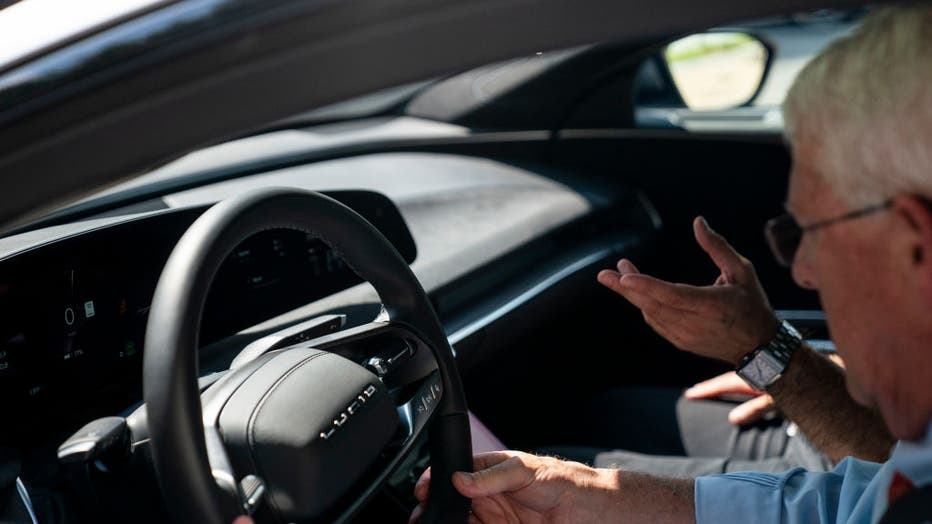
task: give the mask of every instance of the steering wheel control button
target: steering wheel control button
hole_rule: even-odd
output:
[[[432,406],[440,399],[442,390],[439,382],[428,384],[426,387],[422,387],[421,392],[417,398],[417,410],[419,414],[429,414],[432,410]]]
[[[383,377],[395,369],[401,363],[409,358],[413,353],[412,345],[405,341],[401,350],[393,348],[389,351],[385,351],[380,355],[369,358],[365,363],[365,367],[380,377]]]
[[[243,504],[243,508],[247,514],[252,515],[262,500],[266,490],[264,482],[259,478],[253,475],[248,475],[239,482],[240,496]]]
[[[387,361],[381,357],[371,357],[366,363],[366,367],[373,372],[379,376],[384,376],[390,371],[389,364]]]

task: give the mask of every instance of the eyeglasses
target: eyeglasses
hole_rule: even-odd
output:
[[[866,216],[886,209],[890,207],[892,201],[887,201],[882,203],[854,211],[832,218],[821,221],[802,227],[791,214],[785,214],[772,219],[767,222],[764,233],[768,243],[775,257],[780,264],[788,267],[792,264],[804,233],[809,232],[845,221]]]

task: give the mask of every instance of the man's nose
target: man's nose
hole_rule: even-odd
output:
[[[798,256],[794,260],[791,268],[794,281],[801,287],[807,289],[817,289],[817,286],[814,274],[809,263],[804,259]]]

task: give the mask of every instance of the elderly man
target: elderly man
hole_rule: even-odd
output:
[[[904,7],[874,12],[854,35],[835,44],[804,68],[785,101],[786,132],[794,157],[787,202],[788,214],[768,224],[768,236],[777,257],[791,266],[797,284],[819,291],[830,329],[847,369],[846,373],[807,347],[788,325],[778,324],[750,263],[739,255],[699,217],[694,224],[696,238],[722,272],[713,286],[699,287],[664,282],[640,273],[629,260],[620,260],[617,271],[602,271],[598,280],[640,308],[648,325],[681,349],[732,363],[748,383],[771,394],[780,408],[827,447],[845,433],[848,449],[856,448],[859,431],[855,421],[870,419],[870,411],[851,402],[877,409],[899,444],[884,465],[846,457],[833,471],[815,474],[798,468],[781,474],[743,472],[683,480],[605,469],[515,452],[499,452],[475,456],[475,473],[454,473],[453,483],[461,493],[473,499],[474,522],[878,522],[894,501],[926,501],[908,493],[932,482],[932,267],[932,109],[932,8]],[[419,500],[426,499],[429,471],[415,489]]]

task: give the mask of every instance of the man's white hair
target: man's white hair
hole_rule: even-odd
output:
[[[872,205],[898,194],[907,193],[932,199],[932,7],[924,4],[879,9],[867,16],[861,27],[849,36],[834,43],[806,66],[796,79],[784,103],[785,134],[795,149],[804,141],[815,140],[821,149],[816,155],[820,165],[813,166],[838,195],[852,206]]]

